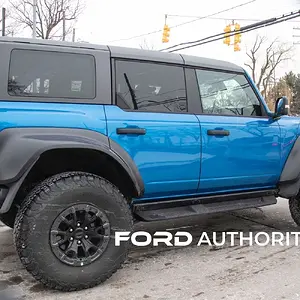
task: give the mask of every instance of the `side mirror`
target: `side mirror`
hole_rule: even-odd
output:
[[[274,117],[279,117],[283,115],[288,115],[288,107],[289,109],[288,101],[287,97],[283,96],[283,97],[278,98],[275,105],[275,113]]]

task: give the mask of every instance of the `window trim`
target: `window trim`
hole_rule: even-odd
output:
[[[198,87],[198,96],[200,101],[201,113],[198,114],[200,115],[215,116],[238,117],[251,118],[265,118],[263,119],[269,118],[268,113],[267,115],[266,109],[261,100],[257,91],[253,86],[251,82],[244,72],[239,72],[228,70],[210,68],[202,67],[197,67],[189,66],[188,69],[194,69],[195,71],[195,75]],[[197,70],[208,71],[226,73],[227,73],[239,75],[245,76],[244,77],[251,88],[260,104],[262,115],[260,116],[252,116],[221,114],[212,114],[204,113],[203,110],[202,98],[198,81],[197,72]]]
[[[185,68],[184,64],[169,63],[165,62],[160,62],[148,60],[144,60],[128,58],[116,58],[112,57],[111,59],[112,73],[112,105],[116,106],[120,109],[126,112],[145,113],[150,113],[171,114],[191,114],[189,111],[190,102],[189,100],[187,87],[186,83],[186,79]],[[128,62],[145,63],[149,63],[157,65],[169,66],[178,67],[182,68],[183,76],[184,82],[183,80],[185,90],[186,98],[186,111],[184,112],[173,112],[167,111],[163,112],[157,111],[152,111],[129,109],[124,109],[118,106],[117,103],[116,97],[117,85],[117,78],[116,80],[117,73],[116,66],[118,61]]]
[[[77,51],[79,52],[60,51],[56,50],[44,49],[40,49],[18,48],[12,48],[9,54],[10,58],[9,59],[8,71],[7,76],[7,94],[14,99],[18,97],[18,101],[23,102],[38,102],[61,103],[89,103],[94,104],[92,103],[99,104],[97,101],[89,102],[97,98],[97,60],[94,54]],[[94,97],[83,98],[73,97],[59,97],[35,95],[21,96],[23,95],[14,95],[8,92],[8,82],[10,78],[11,65],[12,61],[12,55],[14,51],[19,51],[40,52],[64,54],[79,55],[88,56],[92,57],[93,61],[94,81],[94,92],[93,90]]]
[[[189,68],[184,68],[184,70],[186,81],[186,88],[189,106],[188,104],[188,112],[191,114],[195,114],[195,115],[204,113],[203,112],[201,99],[200,101],[200,94],[198,82],[196,77],[196,73],[195,69]]]

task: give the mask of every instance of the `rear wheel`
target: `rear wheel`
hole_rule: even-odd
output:
[[[94,286],[108,279],[121,265],[127,257],[128,243],[123,243],[119,246],[114,246],[114,237],[115,231],[132,231],[132,219],[130,210],[126,200],[114,185],[102,178],[95,175],[79,172],[69,172],[53,176],[40,184],[28,195],[17,216],[14,231],[15,244],[21,260],[26,268],[35,278],[43,283],[48,287],[65,291],[80,290]]]

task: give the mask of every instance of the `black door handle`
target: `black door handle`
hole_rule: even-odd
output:
[[[130,128],[117,128],[116,130],[117,134],[130,134],[141,135],[145,135],[146,133],[146,129],[142,128],[132,128],[128,127]]]
[[[228,136],[230,135],[230,131],[226,130],[207,130],[207,135],[220,136]]]

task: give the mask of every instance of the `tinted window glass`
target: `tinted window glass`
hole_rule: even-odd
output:
[[[90,55],[43,51],[21,50],[13,50],[11,56],[8,87],[8,93],[13,96],[32,97],[65,98],[78,98],[87,99],[95,97],[95,64],[94,57]]]
[[[196,70],[203,108],[203,113],[210,114],[234,115],[249,116],[261,116],[262,114],[260,103],[255,93],[244,75],[238,74],[204,70]]]
[[[158,112],[187,112],[187,103],[183,68],[174,66],[168,66],[152,63],[133,62],[123,61],[118,61],[116,64],[116,91],[117,105],[123,109]]]

